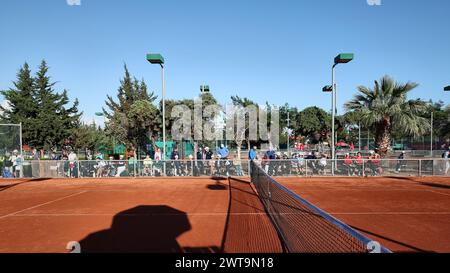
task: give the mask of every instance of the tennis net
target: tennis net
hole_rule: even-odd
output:
[[[255,162],[251,162],[251,179],[261,200],[267,212],[276,228],[287,251],[295,253],[389,253],[390,251],[332,216],[307,201],[277,182],[270,176],[259,166]]]

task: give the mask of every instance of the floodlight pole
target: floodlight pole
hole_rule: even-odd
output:
[[[335,157],[335,124],[336,104],[336,93],[335,72],[335,68],[337,64],[333,64],[332,69],[332,134],[331,147],[332,167],[332,174],[334,177],[335,171],[335,167],[334,163]]]
[[[163,160],[166,160],[166,135],[165,116],[165,84],[164,69],[164,65],[162,62],[161,65],[162,85],[162,104],[163,126]],[[165,173],[165,170],[164,171]]]
[[[289,143],[290,133],[289,131],[290,121],[289,109],[288,108],[287,115],[287,131],[286,129],[287,133],[287,151],[289,157],[290,155],[290,147]]]
[[[432,159],[433,156],[433,127],[434,117],[434,113],[432,109],[431,114],[431,132],[430,147],[430,155]]]
[[[19,125],[20,129],[20,134],[19,132],[20,136],[20,154],[23,161],[23,151],[22,144],[23,146],[22,139],[22,124],[20,121]]]

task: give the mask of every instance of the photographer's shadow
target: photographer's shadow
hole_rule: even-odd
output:
[[[179,253],[184,251],[177,242],[176,238],[185,232],[190,230],[191,226],[186,213],[168,206],[152,205],[139,206],[120,212],[114,216],[111,227],[108,229],[93,233],[80,241],[81,253],[98,252],[154,252],[161,253],[174,252]]]

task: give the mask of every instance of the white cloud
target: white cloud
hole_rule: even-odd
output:
[[[81,0],[66,0],[67,4],[71,6],[80,6],[81,4]]]
[[[11,108],[11,106],[8,100],[5,100],[1,101],[0,105],[5,109],[10,110]],[[1,114],[3,113],[0,109],[0,114]]]
[[[86,124],[92,124],[94,121],[96,125],[102,127],[103,129],[104,125],[104,119],[103,117],[95,116],[89,116],[83,115],[81,119],[82,122]]]

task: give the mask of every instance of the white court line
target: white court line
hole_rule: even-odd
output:
[[[450,196],[450,194],[439,192],[431,190],[427,190],[427,191],[439,194],[443,195]]]
[[[103,213],[105,214],[97,213],[51,213],[53,214],[45,213],[26,214],[14,215],[10,215],[13,217],[63,217],[86,216],[91,216],[95,217],[102,216],[110,216],[138,217],[161,216],[225,216],[229,214],[225,212],[223,213],[188,213],[184,214],[176,213],[159,213],[137,214],[125,214]],[[347,212],[332,212],[328,214],[335,215],[450,215],[450,212]],[[266,213],[230,213],[230,215],[240,215],[244,216],[261,215],[269,215]],[[298,214],[301,215],[305,213],[281,213],[273,215],[294,215]]]
[[[14,216],[19,213],[32,209],[36,208],[49,204],[62,200],[87,192],[88,191],[84,191],[76,193],[63,197],[50,201],[37,205],[20,210],[6,215],[0,216],[0,219],[2,219],[10,216]]]
[[[450,213],[450,212],[347,212],[349,213],[343,212],[331,212],[328,214],[337,215],[449,215]]]

